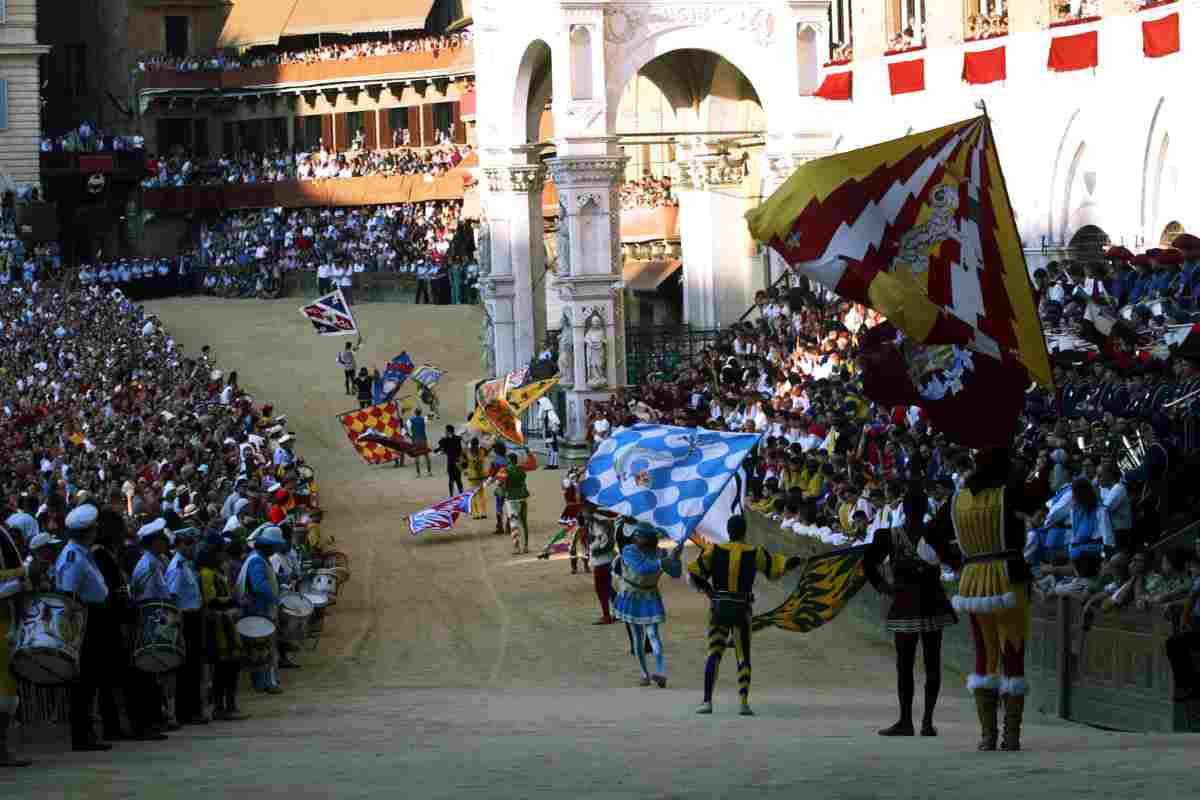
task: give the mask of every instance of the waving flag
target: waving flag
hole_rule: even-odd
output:
[[[1010,353],[1043,387],[1054,388],[1049,361],[1033,298],[1026,264],[987,116],[803,164],[765,204],[747,214],[752,235],[770,244],[792,267],[848,299],[877,309],[909,337],[920,343],[957,345],[999,359]]]
[[[340,289],[300,308],[300,313],[310,321],[319,335],[351,335],[359,332],[349,306]]]
[[[414,371],[414,365],[411,358],[405,350],[388,362],[383,375],[383,391],[385,399],[391,400]]]
[[[409,522],[410,534],[415,536],[427,530],[433,530],[444,531],[452,529],[460,515],[468,511],[473,492],[465,492],[440,502],[424,510],[414,513],[408,518]]]
[[[467,425],[482,432],[499,435],[519,445],[524,444],[524,436],[520,428],[519,416],[556,385],[560,378],[556,377],[528,384],[505,394],[506,379],[477,383],[476,392],[476,407]]]
[[[581,497],[601,508],[648,523],[662,530],[675,541],[681,541],[699,530],[708,540],[727,541],[726,523],[731,515],[741,513],[745,481],[741,469],[742,461],[760,438],[758,434],[731,433],[653,424],[637,424],[616,431],[598,447],[588,463],[586,476],[580,486]]]
[[[445,373],[445,372],[439,368],[429,364],[424,364],[412,371],[412,379],[417,383],[428,388],[434,387]]]
[[[395,401],[374,405],[365,409],[347,412],[337,416],[347,437],[361,458],[368,463],[376,465],[393,461],[402,457],[401,453],[360,437],[370,429],[387,438],[398,438],[404,426],[403,411]]]
[[[862,563],[866,553],[866,545],[861,545],[827,553],[810,559],[794,590],[780,606],[768,612],[753,616],[751,628],[755,631],[772,626],[795,632],[807,633],[834,619],[867,581]]]

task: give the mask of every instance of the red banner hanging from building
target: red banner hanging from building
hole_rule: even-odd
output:
[[[1073,71],[1090,68],[1095,68],[1098,64],[1098,32],[1093,30],[1083,33],[1051,39],[1048,61],[1048,69],[1055,71]]]
[[[96,173],[112,173],[114,170],[114,159],[112,155],[103,155],[81,154],[78,158],[79,170],[83,172]]]
[[[1174,13],[1155,20],[1145,20],[1141,23],[1143,39],[1143,53],[1148,58],[1157,58],[1179,52],[1180,44],[1179,13]]]
[[[827,73],[820,86],[814,94],[818,97],[833,101],[846,101],[852,99],[853,71],[843,71],[839,72]]]
[[[924,59],[914,59],[913,60],[892,62],[888,64],[889,78],[891,93],[893,95],[923,91],[925,87],[924,72]]]
[[[974,84],[985,84],[1006,80],[1006,51],[1004,45],[996,48],[987,50],[965,52],[962,75],[962,80],[967,83]]]

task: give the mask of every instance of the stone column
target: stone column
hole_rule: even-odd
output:
[[[494,354],[494,374],[498,376],[528,364],[544,339],[544,302],[539,309],[533,289],[534,278],[544,272],[542,193],[546,171],[530,148],[512,149],[510,163],[484,166],[487,191],[482,213],[489,252],[481,266],[485,273],[482,281],[484,306],[492,325],[491,342]],[[484,347],[489,343],[485,320]]]
[[[558,285],[566,324],[570,324],[570,334],[561,339],[560,349],[569,344],[570,354],[560,354],[561,386],[567,391],[565,431],[570,456],[586,458],[586,400],[609,400],[614,389],[626,383],[623,292],[621,286],[623,264],[620,243],[620,208],[618,190],[627,160],[624,156],[590,155],[557,158],[548,163],[561,200],[558,241]]]
[[[679,192],[684,280],[684,322],[695,328],[712,328],[735,323],[752,303],[754,291],[762,282],[754,267],[753,243],[743,216],[755,202],[745,196],[744,183],[749,173],[748,156],[744,153],[734,155],[725,150],[692,154],[677,163],[677,179],[674,185]]]

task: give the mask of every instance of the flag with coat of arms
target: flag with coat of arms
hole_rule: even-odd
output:
[[[1052,391],[1052,374],[1021,243],[988,118],[984,115],[928,131],[805,163],[764,204],[746,215],[754,238],[769,243],[794,269],[846,298],[877,310],[917,345],[954,345],[1021,371]]]
[[[360,332],[347,302],[340,288],[334,292],[319,298],[301,308],[299,312],[310,321],[319,335],[351,335]]]
[[[650,524],[678,542],[698,533],[711,541],[728,541],[726,525],[731,516],[742,513],[746,482],[742,462],[760,438],[759,434],[735,433],[653,424],[638,424],[617,430],[599,445],[587,464],[586,475],[579,488],[583,499],[603,509]]]
[[[427,530],[447,531],[452,529],[461,515],[469,510],[473,492],[466,492],[454,496],[413,514],[408,518],[411,535],[415,536]]]
[[[386,366],[383,376],[383,392],[386,399],[392,399],[414,371],[414,364],[407,351],[403,351],[398,355],[390,360]]]

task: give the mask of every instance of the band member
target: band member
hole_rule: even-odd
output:
[[[175,532],[176,552],[165,573],[166,585],[180,611],[185,646],[186,660],[176,676],[175,717],[182,724],[202,724],[208,722],[203,717],[204,705],[202,694],[205,653],[203,630],[203,601],[198,580],[192,562],[197,531],[192,527]]]
[[[97,509],[91,505],[83,505],[71,511],[65,518],[69,541],[55,566],[59,591],[72,595],[87,608],[89,620],[84,627],[84,636],[80,651],[79,674],[70,691],[70,720],[72,748],[77,751],[107,751],[112,747],[98,740],[93,729],[92,712],[99,686],[107,680],[100,673],[104,665],[103,650],[107,645],[106,637],[112,633],[90,623],[95,615],[103,615],[102,607],[108,596],[108,588],[90,550],[96,534]]]
[[[644,647],[634,647],[641,670],[641,685],[648,686],[653,682],[663,689],[667,685],[663,648],[659,627],[665,620],[665,607],[657,584],[663,572],[677,578],[681,575],[680,554],[685,541],[681,541],[670,552],[657,548],[659,532],[648,524],[639,523],[633,534],[633,542],[621,550],[620,583],[614,607],[615,616],[630,625],[634,642],[648,640],[655,656],[655,672],[648,672]]]
[[[903,524],[877,530],[867,551],[864,566],[867,577],[880,593],[892,598],[884,629],[893,634],[897,657],[897,674],[900,717],[897,723],[878,732],[884,736],[914,736],[912,709],[915,692],[914,669],[918,640],[922,646],[925,673],[924,712],[920,732],[922,736],[937,736],[933,717],[940,689],[942,629],[958,621],[942,586],[940,569],[921,558],[916,548],[924,533],[923,518],[929,503],[923,490],[908,493],[903,502]],[[890,562],[891,580],[886,579],[881,569],[885,561]]]
[[[488,477],[487,457],[490,451],[486,448],[481,447],[478,438],[472,438],[469,447],[464,455],[462,461],[468,483],[473,492],[470,507],[472,519],[486,519],[486,487],[485,482]]]
[[[955,610],[969,613],[976,651],[975,670],[967,679],[967,686],[974,694],[982,733],[979,750],[997,750],[999,698],[1004,697],[1005,706],[1002,750],[1019,751],[1024,702],[1028,689],[1024,667],[1025,645],[1031,624],[1031,573],[1022,553],[1026,533],[1017,513],[1032,514],[1043,499],[1028,491],[1008,485],[1012,458],[1007,448],[981,451],[976,457],[974,468],[949,503],[942,507],[924,535],[943,561],[955,568],[962,564],[959,592],[951,601]],[[956,538],[961,551],[952,546]]]
[[[710,599],[710,625],[708,633],[708,656],[705,669],[703,702],[697,709],[698,714],[711,714],[713,692],[721,661],[731,633],[735,635],[735,649],[738,665],[737,684],[741,704],[739,714],[753,716],[748,700],[751,681],[751,623],[754,581],[760,570],[770,580],[776,580],[803,562],[799,556],[788,558],[744,542],[747,527],[745,517],[732,516],[726,525],[730,542],[707,545],[696,560],[688,565],[690,578]]]
[[[150,601],[170,601],[170,594],[166,584],[164,560],[168,545],[165,519],[158,518],[143,526],[136,532],[143,551],[133,570],[130,582],[130,592],[134,603]],[[161,679],[157,674],[145,672],[133,666],[130,681],[135,686],[140,686],[148,695],[142,719],[130,722],[135,726],[164,727],[171,731],[180,729],[178,722],[168,719],[164,714],[164,698],[165,690]]]
[[[222,545],[221,538],[217,536],[206,542],[197,558],[198,574],[207,622],[207,638],[209,660],[213,668],[212,685],[213,689],[214,719],[235,721],[247,718],[238,708],[237,691],[242,653],[241,640],[236,629],[236,622],[240,614],[225,572],[229,557]]]
[[[26,572],[21,563],[19,550],[5,527],[0,525],[0,631],[6,632],[0,638],[0,768],[30,766],[32,761],[17,758],[9,747],[8,733],[11,719],[16,713],[19,703],[19,696],[15,679],[9,670],[11,643],[7,633],[12,628],[13,620],[17,612],[15,599],[26,587]]]
[[[280,596],[280,589],[276,575],[269,562],[270,557],[276,549],[285,547],[285,541],[281,530],[276,526],[265,524],[256,529],[250,536],[254,551],[243,564],[237,582],[237,595],[251,614],[264,617],[275,622],[278,617],[278,604]],[[278,676],[277,652],[273,647],[271,664],[252,673],[255,688],[270,694],[282,694]]]

